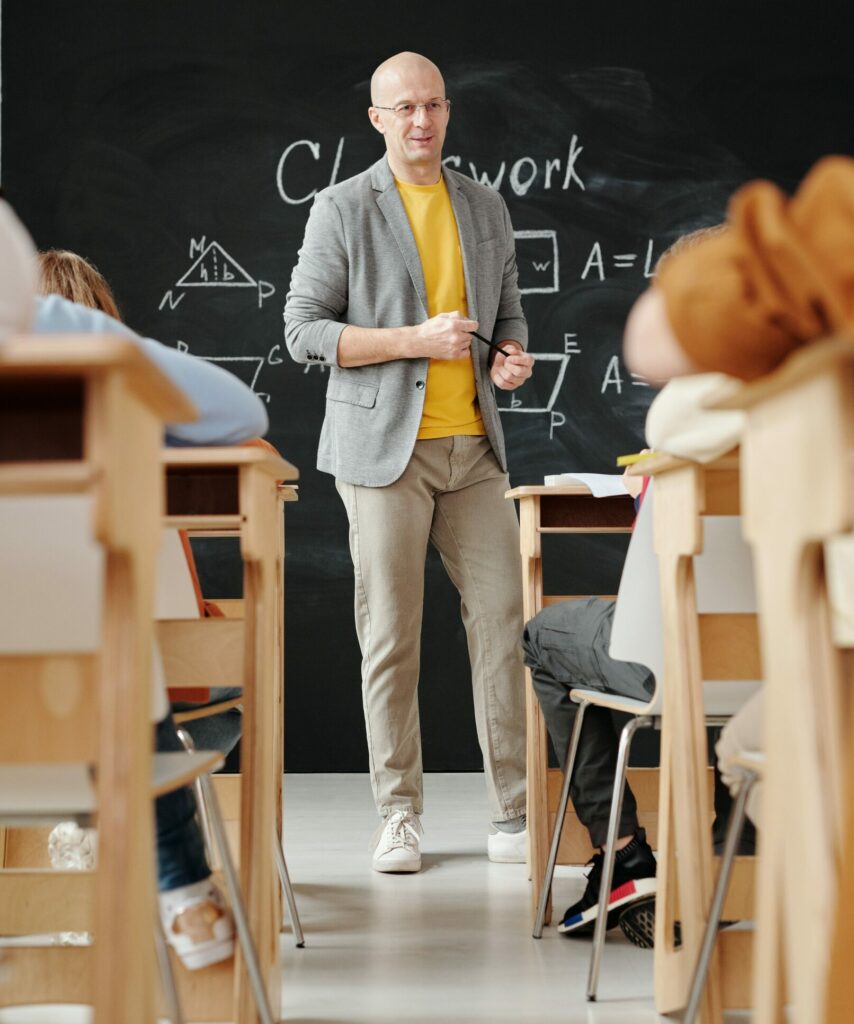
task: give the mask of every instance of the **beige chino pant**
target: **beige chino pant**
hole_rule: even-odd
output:
[[[404,475],[386,487],[366,487],[335,481],[350,522],[350,543],[355,575],[355,619],[362,655],[362,683],[372,785],[378,810],[383,817],[396,810],[423,813],[421,741],[417,695],[427,543],[432,542],[461,598],[462,616],[468,639],[476,724],[488,787],[491,821],[512,820],[526,811],[524,678],[520,641],[523,624],[519,529],[513,505],[503,497],[510,484],[485,437],[459,436],[417,441]]]

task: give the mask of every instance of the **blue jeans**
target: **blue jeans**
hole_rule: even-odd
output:
[[[210,875],[202,834],[196,816],[196,801],[192,788],[184,787],[155,800],[158,890],[165,891],[201,881]],[[217,715],[187,723],[186,727],[198,749],[220,750],[226,755],[235,746],[240,736],[241,714],[235,709]],[[159,752],[184,751],[171,713],[156,725],[155,750]],[[239,690],[214,689],[211,693],[212,701],[229,699],[240,694]]]

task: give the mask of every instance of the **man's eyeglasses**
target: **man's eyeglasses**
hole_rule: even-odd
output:
[[[437,116],[447,113],[449,110],[451,102],[449,99],[435,99],[422,104],[406,103],[402,103],[392,107],[374,105],[375,109],[388,110],[393,111],[396,117],[403,120],[413,117],[422,107],[429,116]]]

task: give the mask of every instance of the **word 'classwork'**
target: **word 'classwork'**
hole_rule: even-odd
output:
[[[547,158],[538,163],[533,157],[523,155],[512,162],[503,160],[486,168],[455,154],[448,155],[443,160],[443,164],[467,174],[481,183],[497,191],[506,186],[517,196],[524,197],[535,185],[545,191],[566,191],[574,187],[583,191],[585,186],[577,165],[584,147],[580,145],[577,135],[572,134],[565,157]],[[301,139],[290,143],[280,155],[276,172],[276,181],[280,196],[286,204],[297,205],[310,202],[321,188],[338,182],[346,136],[340,136],[334,149],[322,147],[319,141]],[[301,193],[297,187],[288,181],[288,174],[303,176],[308,162],[310,168],[312,160],[317,166],[319,180],[316,186]],[[319,176],[324,170],[324,163],[329,169],[329,178],[325,180]]]

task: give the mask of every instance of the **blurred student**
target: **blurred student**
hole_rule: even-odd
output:
[[[195,404],[200,417],[193,423],[167,425],[166,442],[176,444],[235,444],[266,432],[268,424],[264,405],[243,383],[220,368],[139,336],[100,308],[89,308],[57,295],[37,296],[37,261],[31,239],[6,202],[0,199],[0,340],[15,334],[85,333],[118,334],[136,343]],[[222,895],[212,881],[196,816],[193,793],[184,789],[157,801],[157,848],[161,914],[168,939],[188,968],[197,968],[226,958],[234,953],[233,924]],[[157,726],[157,749],[182,750],[170,716]]]

